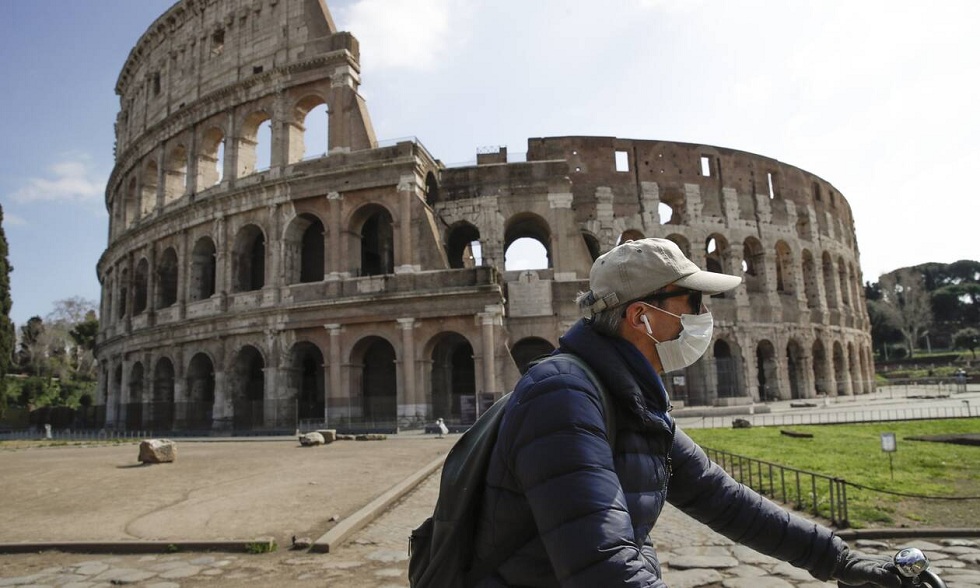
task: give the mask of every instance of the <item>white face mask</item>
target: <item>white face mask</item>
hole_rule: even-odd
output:
[[[677,315],[652,305],[644,305],[681,319],[682,330],[678,337],[668,341],[660,342],[653,335],[647,321],[647,334],[656,344],[657,351],[664,373],[680,370],[693,364],[706,352],[710,344],[713,331],[713,318],[710,312],[705,312],[697,315],[687,314]]]

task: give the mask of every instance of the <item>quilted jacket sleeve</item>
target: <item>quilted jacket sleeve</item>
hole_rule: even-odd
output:
[[[563,373],[547,373],[530,387],[513,410],[513,437],[510,449],[515,477],[526,496],[541,539],[561,586],[591,588],[596,586],[663,587],[657,573],[641,554],[641,545],[635,541],[623,491],[614,469],[612,452],[606,437],[600,399],[585,375],[574,368],[562,368]]]
[[[674,468],[668,494],[668,502],[732,540],[806,570],[821,581],[829,579],[842,552],[846,547],[843,541],[834,535],[831,530],[788,512],[735,480],[709,459],[702,449],[678,428],[671,454]]]

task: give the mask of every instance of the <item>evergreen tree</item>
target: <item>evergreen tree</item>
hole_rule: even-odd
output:
[[[6,376],[10,368],[16,338],[14,326],[10,318],[12,303],[10,292],[9,274],[12,270],[8,258],[8,245],[3,228],[3,209],[0,205],[0,415],[2,415],[6,402]]]

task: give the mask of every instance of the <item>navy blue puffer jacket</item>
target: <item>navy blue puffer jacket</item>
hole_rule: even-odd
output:
[[[583,371],[570,362],[550,361],[531,367],[518,384],[506,408],[488,470],[476,541],[476,566],[500,562],[480,587],[532,587],[663,586],[658,560],[649,536],[666,500],[729,538],[808,570],[822,581],[830,577],[844,544],[827,529],[790,514],[740,484],[708,460],[703,451],[671,422],[664,387],[647,360],[627,341],[597,334],[586,321],[580,321],[561,338],[559,351],[573,353],[586,361],[603,381],[616,409],[615,456],[609,442],[599,394]]]

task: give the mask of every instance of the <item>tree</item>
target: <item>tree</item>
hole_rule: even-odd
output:
[[[12,307],[12,300],[10,294],[10,288],[9,273],[14,269],[9,265],[8,254],[8,245],[3,228],[3,209],[0,205],[0,416],[3,415],[6,404],[6,378],[11,366],[16,337],[14,325],[10,318],[10,311]]]
[[[40,316],[33,316],[21,328],[20,345],[17,354],[17,362],[21,369],[38,376],[47,368],[47,349],[44,324]]]
[[[956,348],[969,349],[971,352],[974,359],[976,359],[976,350],[980,345],[980,331],[969,327],[961,329],[954,334],[954,347]]]
[[[93,352],[99,325],[95,303],[80,297],[73,297],[55,302],[55,309],[47,315],[44,322],[51,368],[62,378],[89,380],[95,378],[95,362]]]
[[[905,339],[909,353],[909,357],[913,357],[918,339],[927,333],[933,319],[931,299],[923,274],[913,268],[904,268],[882,275],[879,280],[882,296],[883,307]]]

